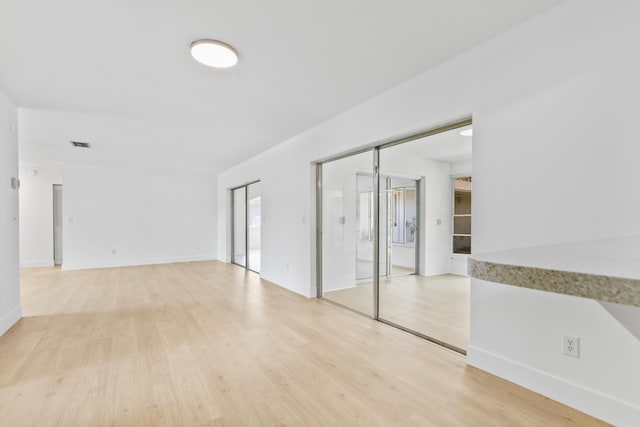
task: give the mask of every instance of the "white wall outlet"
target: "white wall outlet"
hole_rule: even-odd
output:
[[[117,250],[116,249],[112,249],[112,255],[116,255],[117,254]]]
[[[562,343],[563,355],[570,356],[576,358],[580,358],[580,338],[572,336],[566,336],[566,335],[562,337]]]

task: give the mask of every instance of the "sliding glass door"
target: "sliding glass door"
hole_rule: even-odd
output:
[[[256,272],[260,272],[261,248],[261,193],[260,182],[254,182],[231,190],[232,222],[232,229],[233,233],[232,242],[232,256],[231,261],[236,264]]]

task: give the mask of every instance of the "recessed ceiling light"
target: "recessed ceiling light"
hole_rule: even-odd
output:
[[[237,53],[233,47],[220,41],[208,39],[201,39],[193,42],[192,43],[190,48],[191,54],[198,62],[211,67],[220,68],[226,68],[234,66],[238,62],[238,57]]]
[[[473,135],[473,131],[472,128],[468,128],[470,129],[466,129],[460,132],[460,135],[465,136],[471,136]]]

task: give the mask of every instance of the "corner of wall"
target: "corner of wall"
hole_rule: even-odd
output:
[[[15,324],[22,318],[22,308],[20,304],[11,310],[5,315],[0,319],[0,337],[11,328]]]

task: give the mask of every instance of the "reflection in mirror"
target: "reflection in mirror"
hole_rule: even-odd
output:
[[[373,317],[374,218],[373,213],[373,150],[322,164],[322,191],[321,195],[322,217],[322,233],[321,237],[322,255],[322,297]]]
[[[471,138],[459,132],[471,127],[467,126],[379,149],[377,193],[374,184],[374,150],[323,163],[321,167],[320,203],[321,209],[320,259],[321,263],[321,291],[324,298],[374,317],[374,307],[378,304],[378,318],[462,351],[467,348],[469,335],[469,304],[470,282],[467,272],[467,258],[471,251]],[[378,296],[374,302],[374,267],[378,262]]]
[[[471,254],[471,207],[472,179],[471,175],[463,177],[454,178],[454,192],[453,237],[452,241],[454,254]]]
[[[382,233],[380,250],[390,261],[390,273],[386,277],[381,273],[379,284],[379,318],[461,350],[467,349],[469,336],[469,302],[470,280],[466,273],[467,255],[471,253],[471,138],[460,135],[460,128],[380,149],[380,174],[391,179],[391,197],[381,198],[381,225],[384,220],[383,203],[389,202],[389,226],[391,241],[386,245]]]

